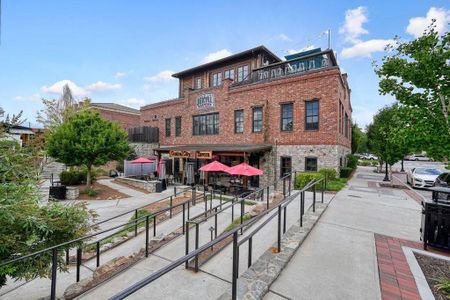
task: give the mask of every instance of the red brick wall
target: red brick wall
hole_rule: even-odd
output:
[[[339,91],[346,89],[342,81],[342,76],[338,68],[321,70],[298,76],[238,87],[228,87],[229,81],[224,82],[224,86],[194,91],[186,91],[184,98],[159,104],[151,105],[141,108],[141,124],[160,128],[160,145],[193,144],[274,144],[277,139],[277,144],[284,144],[288,145],[303,144],[310,145],[339,144],[350,148],[350,138],[344,138],[339,134],[338,121]],[[192,136],[192,115],[219,111],[219,135]],[[320,111],[318,131],[308,131],[304,129],[305,117],[305,100],[319,99]],[[294,103],[294,129],[290,132],[281,132],[280,127],[280,103],[290,102]],[[197,96],[204,93],[213,93],[215,97],[215,107],[205,111],[196,111],[195,100]],[[263,105],[263,131],[259,133],[252,133],[252,106]],[[234,111],[238,109],[244,109],[244,134],[234,134]],[[182,132],[180,137],[175,137],[175,116],[182,116]],[[171,137],[165,137],[165,118],[171,118]],[[348,97],[345,105],[351,118]]]
[[[103,118],[108,120],[111,121],[119,123],[123,129],[127,129],[133,127],[138,127],[140,124],[140,116],[138,115],[122,112],[107,110],[95,108],[91,108],[98,112]]]

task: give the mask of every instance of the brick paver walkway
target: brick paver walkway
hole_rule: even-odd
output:
[[[383,300],[400,299],[411,300],[415,299],[420,300],[421,298],[414,279],[401,246],[405,246],[418,249],[423,248],[421,243],[406,240],[398,238],[375,234],[375,240],[379,273],[380,285],[382,297]]]

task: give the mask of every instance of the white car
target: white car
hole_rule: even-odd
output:
[[[441,170],[433,168],[428,168],[418,167],[407,171],[406,177],[407,183],[411,185],[414,188],[422,188],[429,187],[433,186],[436,179],[442,172]]]
[[[416,161],[433,161],[430,158],[424,155],[420,154],[411,154],[413,155],[409,155],[405,157],[405,160]]]

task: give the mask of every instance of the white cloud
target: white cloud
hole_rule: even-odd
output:
[[[133,71],[131,69],[130,71],[116,72],[115,76],[113,76],[117,79],[119,79],[126,76],[130,75]]]
[[[288,49],[287,51],[289,55],[294,54],[305,51],[311,50],[316,48],[316,46],[312,45],[308,46],[307,46],[300,49]]]
[[[423,34],[425,29],[430,25],[433,19],[437,20],[435,23],[436,29],[440,34],[444,33],[447,29],[450,21],[450,11],[443,8],[439,8],[431,7],[427,13],[426,17],[419,17],[411,18],[407,27],[406,31],[410,34],[417,38]]]
[[[144,80],[151,82],[159,82],[172,80],[176,79],[171,75],[175,73],[174,72],[170,70],[164,70],[153,76],[144,77]]]
[[[29,96],[17,96],[13,99],[20,101],[36,101],[41,99],[41,95],[37,93],[35,93]]]
[[[368,30],[364,29],[362,25],[368,21],[367,15],[367,8],[360,6],[358,8],[349,10],[346,11],[344,24],[340,27],[339,32],[344,35],[345,42],[349,42],[354,44],[361,43],[360,36],[364,34],[368,34]]]
[[[67,84],[71,90],[73,95],[76,97],[81,96],[86,96],[90,92],[85,89],[79,86],[75,83],[73,81],[69,80],[65,79],[67,80],[62,80],[57,82],[50,86],[44,86],[41,88],[42,92],[46,93],[57,94],[61,94],[63,90],[63,86]]]
[[[374,39],[369,41],[360,42],[348,48],[344,48],[341,53],[342,58],[365,57],[371,57],[372,53],[384,51],[386,45],[395,43],[393,39]]]
[[[121,88],[121,84],[114,84],[101,81],[98,81],[94,83],[87,86],[85,89],[89,91],[101,91],[116,90]]]
[[[232,52],[226,49],[223,49],[218,51],[210,53],[205,57],[203,58],[202,63],[207,63],[226,57],[232,55]]]
[[[283,41],[289,42],[293,41],[290,37],[283,33],[279,34],[278,38]]]

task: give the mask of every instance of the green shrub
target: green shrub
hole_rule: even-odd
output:
[[[337,171],[333,168],[323,168],[318,172],[323,175],[322,176],[326,178],[327,181],[329,181],[333,180],[337,178]]]
[[[125,172],[124,171],[124,164],[123,160],[119,160],[118,162],[117,160],[116,170],[121,173]]]
[[[98,192],[93,189],[88,189],[85,191],[88,196],[93,197],[97,196]]]
[[[72,171],[64,171],[60,173],[60,178],[61,184],[66,185],[78,185],[85,182],[86,180],[86,174],[81,171],[74,170]]]
[[[354,154],[351,154],[347,155],[347,167],[353,169],[355,169],[357,166],[358,160],[357,156],[353,155]]]
[[[327,182],[327,191],[335,191],[335,192],[339,191],[346,186],[347,180],[346,178],[338,178],[329,182]]]
[[[86,168],[82,168],[80,169],[71,170],[67,171],[64,171],[60,173],[60,178],[61,184],[66,185],[78,185],[86,183],[87,175],[87,170]],[[96,171],[92,171],[91,174],[92,178],[92,181],[94,181],[96,176]]]
[[[305,187],[310,181],[315,179],[316,180],[323,178],[323,176],[321,173],[315,172],[303,172],[305,173],[301,173],[297,174],[297,176],[295,180],[295,188],[297,189],[301,189]]]
[[[347,167],[342,167],[340,170],[340,177],[343,178],[348,178],[352,172],[353,170],[353,168]]]
[[[358,160],[358,165],[361,166],[370,166],[372,165],[372,161],[364,160]]]
[[[375,167],[377,167],[379,165],[379,161],[371,161],[371,165]]]

